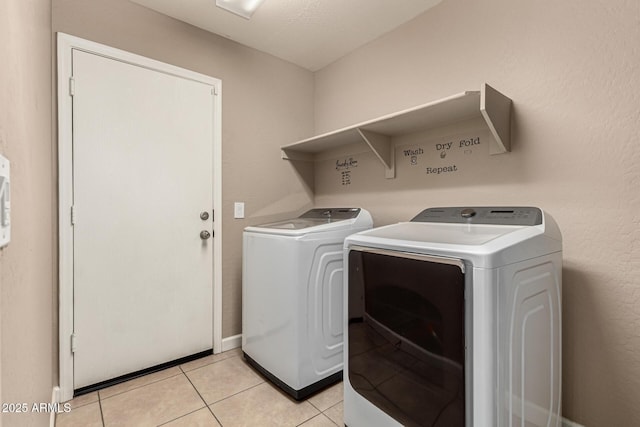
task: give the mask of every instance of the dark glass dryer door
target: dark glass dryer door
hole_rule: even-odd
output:
[[[461,260],[366,248],[353,248],[349,253],[348,302],[349,323],[348,328],[348,376],[350,384],[358,393],[405,426],[465,427],[465,286],[464,265]]]

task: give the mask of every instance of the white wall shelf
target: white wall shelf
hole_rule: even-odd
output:
[[[395,166],[393,137],[410,134],[453,124],[465,120],[482,117],[493,137],[490,149],[490,154],[500,154],[510,151],[510,137],[511,99],[484,83],[479,91],[468,91],[392,114],[306,139],[281,147],[283,159],[290,160],[313,161],[316,153],[359,142],[364,142],[384,165],[386,178],[395,178]]]

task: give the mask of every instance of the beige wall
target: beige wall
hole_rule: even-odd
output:
[[[436,179],[423,173],[408,179],[405,165],[396,181],[385,180],[382,168],[373,158],[362,155],[351,186],[342,186],[332,169],[336,161],[320,162],[316,169],[316,205],[358,204],[371,209],[377,225],[408,219],[424,207],[442,205],[536,204],[552,214],[562,229],[564,241],[563,326],[563,405],[565,417],[589,427],[640,425],[640,250],[640,148],[640,1],[579,1],[447,0],[425,14],[316,73],[315,120],[317,134],[467,90],[478,90],[485,81],[513,99],[513,152],[490,158],[484,152],[457,174]]]
[[[295,170],[281,160],[278,148],[283,141],[295,140],[311,134],[313,129],[313,75],[308,71],[265,54],[167,17],[125,0],[53,0],[53,30],[63,32],[125,50],[222,79],[223,223],[223,338],[241,333],[241,240],[243,227],[295,213],[311,205],[313,198],[297,180]],[[233,201],[246,201],[245,220],[233,219]]]
[[[299,212],[314,202],[290,163],[279,160],[279,145],[312,135],[333,129],[466,90],[477,90],[485,80],[514,100],[513,152],[493,158],[480,151],[456,176],[434,179],[400,168],[397,180],[385,180],[380,166],[370,157],[360,154],[360,165],[352,186],[341,186],[332,169],[332,158],[316,167],[316,205],[358,204],[370,209],[378,225],[406,219],[428,205],[532,204],[541,206],[557,219],[564,234],[563,405],[566,417],[590,427],[640,424],[640,345],[638,304],[640,263],[640,203],[638,194],[640,151],[637,147],[640,118],[640,5],[636,0],[515,2],[510,0],[446,0],[431,11],[314,74],[300,68],[122,0],[53,0],[53,31],[61,31],[217,77],[223,80],[223,283],[223,337],[240,334],[240,287],[241,231],[244,226]],[[51,29],[49,0],[0,1],[0,152],[12,160],[13,210],[13,242],[0,253],[1,401],[48,401],[56,376],[55,293],[56,143],[51,137]],[[0,418],[4,425],[45,425],[47,415]],[[246,201],[247,220],[232,219],[233,201]]]
[[[51,133],[51,29],[50,0],[2,0],[0,4],[0,107],[0,152],[11,161],[12,207],[12,240],[10,245],[0,250],[0,315],[1,331],[0,378],[1,402],[49,403],[57,371],[54,367],[54,341],[58,338],[54,327],[55,245],[54,213],[55,193],[54,157]],[[47,425],[49,418],[47,413],[8,414],[2,413],[0,423],[5,426]]]

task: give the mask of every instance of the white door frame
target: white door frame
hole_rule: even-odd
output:
[[[59,201],[58,205],[59,245],[59,367],[60,402],[72,399],[74,390],[73,371],[73,354],[71,350],[71,336],[73,332],[73,273],[74,269],[73,246],[73,228],[71,224],[71,208],[73,204],[72,109],[72,84],[70,80],[72,73],[72,50],[76,49],[138,66],[211,85],[215,88],[213,123],[213,183],[215,220],[213,226],[214,233],[213,248],[213,349],[215,354],[222,351],[222,212],[221,109],[222,103],[221,80],[114,48],[59,32],[57,36],[58,150],[58,179]]]

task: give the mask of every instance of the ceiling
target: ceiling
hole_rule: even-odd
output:
[[[136,3],[177,19],[296,64],[312,71],[320,69],[359,47],[400,26],[439,3],[442,0],[265,0],[249,21],[215,6],[215,0],[130,0]]]

